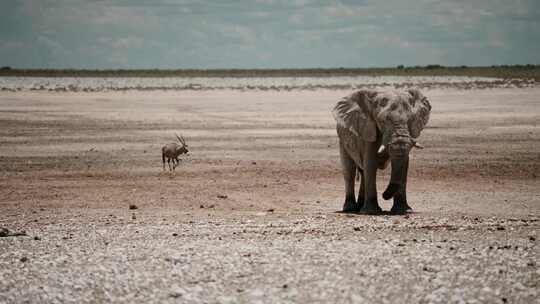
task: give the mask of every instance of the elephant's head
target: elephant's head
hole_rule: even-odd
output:
[[[347,101],[350,106],[346,109],[345,103],[339,104],[334,110],[334,115],[338,123],[365,141],[380,143],[378,162],[383,158],[389,158],[391,162],[391,177],[390,182],[383,194],[383,199],[389,199],[395,195],[402,185],[407,174],[409,153],[412,147],[417,146],[416,139],[429,120],[431,106],[428,100],[416,88],[406,91],[385,91],[363,90],[357,92],[350,96]]]

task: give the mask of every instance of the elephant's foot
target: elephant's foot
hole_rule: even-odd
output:
[[[383,199],[388,200],[396,195],[400,189],[402,185],[394,183],[391,182],[383,193]]]
[[[364,203],[364,201],[365,201],[363,197],[359,197],[357,201],[358,207],[359,205],[359,210],[363,207]]]
[[[408,204],[406,201],[394,201],[393,205],[390,212],[393,214],[399,214],[397,215],[405,214],[409,211],[412,211],[412,209]]]
[[[343,206],[343,208],[342,212],[348,213],[359,212],[362,206],[363,205],[359,204],[355,201],[354,197],[347,197]]]
[[[382,210],[378,204],[377,200],[375,199],[368,200],[370,199],[366,200],[359,212],[363,214],[374,215],[381,214],[382,212]]]

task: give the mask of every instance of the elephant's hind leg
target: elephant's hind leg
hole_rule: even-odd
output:
[[[340,151],[341,161],[342,165],[345,184],[345,201],[343,207],[343,212],[356,212],[360,210],[361,206],[356,201],[354,191],[355,179],[357,167],[354,161],[349,155],[341,143],[340,146]]]
[[[358,196],[357,203],[359,207],[361,209],[364,203],[365,191],[365,179],[364,174],[362,169],[358,168],[358,175],[359,175],[361,180],[360,187],[358,192]]]

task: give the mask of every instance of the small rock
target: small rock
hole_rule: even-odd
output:
[[[499,226],[495,229],[500,231],[505,230],[505,228],[501,226]]]
[[[274,208],[271,208],[266,211],[268,212],[274,212]]]
[[[35,235],[33,239],[36,240],[41,240],[40,237],[36,236]]]
[[[220,194],[216,196],[218,197],[217,198],[223,199],[227,199],[229,197],[226,195]]]
[[[200,206],[201,209],[204,209],[204,205],[202,203]]]
[[[177,237],[179,235],[177,233],[173,233],[172,236]]]
[[[534,236],[529,236],[529,241],[534,242],[536,240]]]
[[[254,160],[252,163],[252,165],[256,165],[257,164]]]
[[[27,236],[26,231],[14,232],[13,232],[6,228],[0,227],[0,237],[10,237],[23,236]]]
[[[178,291],[174,291],[169,293],[169,297],[174,298],[178,298],[182,296],[182,293]]]
[[[135,210],[139,208],[135,205],[133,204],[132,204],[130,205],[129,206],[130,211],[131,210]]]
[[[24,263],[28,261],[28,258],[24,256],[20,258],[20,261]]]
[[[288,288],[288,284],[283,284],[282,288],[284,289]]]
[[[436,272],[436,269],[426,266],[424,266],[423,269],[423,271],[430,272]]]
[[[360,231],[361,230],[360,227],[354,227],[353,230],[356,231]]]
[[[136,216],[133,212],[132,216],[132,220],[135,220],[136,218]]]

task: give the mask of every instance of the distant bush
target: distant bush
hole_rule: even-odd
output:
[[[471,76],[486,77],[534,79],[540,83],[540,65],[536,64],[480,66],[444,66],[437,64],[432,64],[425,66],[408,66],[400,65],[389,68],[349,68],[345,67],[327,68],[281,69],[210,69],[206,70],[200,69],[156,69],[138,70],[134,69],[114,70],[87,70],[65,69],[22,69],[12,68],[8,66],[0,67],[0,76],[51,77],[315,77],[338,76],[359,76],[363,75],[370,76],[400,75],[415,76]]]

